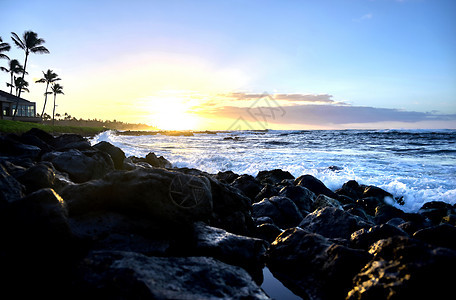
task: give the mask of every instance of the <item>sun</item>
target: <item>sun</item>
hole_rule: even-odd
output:
[[[171,95],[162,95],[150,98],[148,107],[151,115],[151,122],[161,130],[193,130],[197,128],[199,123],[199,119],[196,113],[192,109],[193,104],[191,100],[181,96]]]

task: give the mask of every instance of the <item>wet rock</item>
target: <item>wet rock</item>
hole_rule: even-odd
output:
[[[23,144],[16,135],[8,135],[6,136],[0,136],[0,156],[9,156],[25,158],[29,158],[35,160],[40,156],[41,150],[38,146]]]
[[[72,149],[76,149],[81,151],[86,150],[90,150],[91,146],[87,139],[77,134],[64,134],[57,137],[52,141],[52,145],[56,150],[60,151],[64,151]]]
[[[349,239],[352,233],[362,228],[367,228],[371,227],[367,222],[356,216],[352,215],[344,210],[333,207],[326,207],[315,211],[305,217],[299,225],[299,227],[308,231],[320,234],[329,238],[338,238]]]
[[[342,188],[341,188],[335,191],[339,195],[344,195],[354,200],[356,200],[362,197],[364,190],[358,183],[358,182],[354,180],[351,180],[343,184]]]
[[[26,193],[31,193],[43,188],[52,188],[54,184],[55,178],[55,171],[52,166],[52,163],[49,167],[46,163],[41,163],[31,167],[17,177],[17,180],[23,184],[26,188]]]
[[[281,228],[287,228],[294,227],[300,223],[303,218],[296,205],[289,198],[276,196],[271,198],[263,200],[257,203],[253,204],[252,209],[252,213],[253,217],[257,218],[262,217],[270,217],[274,222],[274,224]]]
[[[338,199],[338,195],[329,189],[319,180],[313,176],[311,175],[302,175],[296,179],[294,183],[298,186],[302,186],[308,189],[318,196],[318,195],[323,194],[329,197],[334,199]]]
[[[274,170],[265,171],[261,171],[257,174],[256,178],[260,183],[264,185],[268,184],[272,185],[276,185],[284,180],[289,179],[293,180],[296,178],[287,171],[284,171],[280,169],[272,169]]]
[[[8,203],[13,202],[23,197],[25,193],[25,187],[12,176],[9,174],[3,165],[3,163],[0,163],[0,205]]]
[[[440,247],[446,247],[451,249],[456,250],[456,229],[453,225],[445,224],[441,224],[427,228],[419,230],[413,234],[413,237],[421,240],[430,244]]]
[[[162,156],[157,157],[154,153],[151,152],[147,154],[145,158],[147,163],[149,163],[151,166],[161,168],[171,168],[172,166],[172,164]]]
[[[275,277],[279,279],[294,292],[305,299],[342,299],[351,288],[352,279],[368,261],[370,257],[366,251],[353,249],[340,245],[332,243],[329,239],[317,234],[306,231],[299,228],[293,228],[285,231],[272,243],[267,253],[267,265]]]
[[[374,255],[374,259],[368,263],[354,279],[354,287],[348,294],[347,299],[444,299],[448,297],[448,288],[452,285],[453,279],[449,274],[456,266],[456,252],[446,248],[434,248],[427,244],[411,238],[400,236],[396,236],[391,238],[380,240],[370,247],[369,252]]]
[[[390,205],[380,205],[375,208],[375,214],[374,221],[376,224],[380,224],[387,223],[390,219],[397,218],[406,218],[406,214],[401,210],[397,208]]]
[[[262,270],[264,266],[264,256],[267,247],[267,243],[260,239],[242,236],[233,234],[221,229],[208,226],[201,222],[194,224],[195,244],[192,249],[183,249],[186,255],[197,256],[203,256],[212,257],[229,264],[241,267],[248,271],[255,280],[260,284],[262,280]]]
[[[257,226],[254,233],[255,238],[256,237],[262,239],[270,243],[271,243],[275,240],[278,235],[282,233],[282,231],[279,227],[272,223],[264,223]]]
[[[102,251],[104,252],[94,252],[86,258],[80,268],[81,276],[79,292],[82,295],[89,295],[94,298],[105,299],[211,299],[219,298],[240,299],[270,299],[267,295],[256,285],[246,271],[241,268],[229,265],[212,258],[204,257],[149,257],[139,254],[127,252]]]
[[[367,186],[366,188],[365,186],[362,196],[362,198],[375,198],[382,202],[384,202],[386,197],[393,199],[393,195],[378,187],[374,186]]]
[[[110,155],[112,160],[114,164],[115,169],[119,170],[123,169],[123,164],[126,157],[124,152],[119,148],[106,141],[101,141],[92,147],[97,149]]]
[[[258,202],[264,199],[265,198],[269,198],[275,196],[277,196],[279,192],[279,190],[277,187],[270,184],[266,184],[260,192],[255,196],[255,201],[253,202]]]
[[[231,184],[235,179],[239,177],[239,175],[231,171],[222,171],[224,172],[219,172],[213,177],[223,183]]]
[[[193,221],[210,219],[212,211],[212,196],[209,182],[205,177],[188,175],[163,169],[140,169],[131,171],[119,171],[113,172],[99,180],[93,180],[82,184],[66,186],[61,193],[68,205],[70,215],[80,215],[95,211],[111,211],[131,215],[147,216],[159,224],[163,224],[163,227],[175,225],[187,225]]]
[[[303,216],[307,215],[309,211],[313,211],[314,206],[314,202],[316,198],[316,196],[313,192],[306,188],[301,186],[296,186],[292,185],[290,186],[286,186],[282,188],[279,192],[279,196],[286,197],[292,200],[296,205]]]
[[[373,216],[375,215],[376,208],[385,204],[384,201],[376,197],[365,197],[367,198],[363,198],[356,200],[356,204],[363,208],[363,209],[368,215]]]
[[[65,152],[50,152],[43,155],[42,159],[46,161],[50,161],[55,167],[59,171],[67,173],[72,181],[79,183],[85,182],[93,179],[97,179],[102,177],[109,172],[114,170],[114,166],[111,157],[106,153],[99,151],[90,151],[82,152],[76,149],[72,149]]]
[[[446,216],[452,212],[453,208],[450,204],[440,201],[432,201],[426,203],[419,209],[418,213],[428,218],[435,224],[439,224],[442,220],[442,218]]]
[[[353,248],[357,248],[368,249],[368,247],[379,240],[384,239],[395,236],[409,236],[406,232],[392,225],[386,224],[378,225],[372,227],[368,229],[363,228],[355,232],[351,235],[350,244]]]
[[[243,192],[242,193],[253,201],[254,201],[257,194],[261,191],[263,187],[253,176],[244,174],[240,176],[233,181],[231,185],[236,188]]]
[[[339,201],[329,197],[323,194],[320,194],[316,199],[314,203],[314,209],[318,209],[326,207],[333,207],[337,208],[342,209],[341,203]]]

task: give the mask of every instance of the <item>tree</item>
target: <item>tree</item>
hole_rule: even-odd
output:
[[[21,92],[23,90],[27,92],[29,92],[29,89],[27,88],[29,85],[30,84],[21,77],[14,77],[14,83],[16,91],[16,96],[18,96]],[[14,117],[15,116],[18,109],[18,102],[20,101],[17,101],[16,104],[16,108],[14,113]]]
[[[57,83],[53,83],[51,87],[52,92],[49,92],[54,94],[54,99],[53,114],[52,118],[53,122],[53,127],[55,123],[55,117],[54,119],[55,114],[56,100],[56,95],[59,94],[64,94],[63,91],[63,86]]]
[[[0,58],[7,59],[9,60],[9,57],[7,55],[3,54],[2,53],[2,52],[6,52],[10,50],[11,47],[10,46],[8,43],[3,42],[1,36],[0,38]]]
[[[28,57],[30,53],[35,53],[40,54],[49,53],[48,49],[42,45],[46,41],[43,39],[38,37],[37,33],[30,31],[25,31],[22,36],[22,38],[17,35],[16,33],[12,32],[12,39],[16,46],[21,49],[25,51],[25,60],[23,68],[22,79],[23,81],[26,73],[26,71]],[[19,89],[19,94],[16,96],[20,97],[22,89]],[[13,116],[13,121],[16,115],[17,108],[16,110]],[[16,108],[19,104],[19,98],[16,103]]]
[[[43,108],[41,115],[41,118],[44,114],[44,113],[47,101],[48,90],[49,84],[50,84],[56,81],[61,80],[56,73],[55,74],[52,70],[48,69],[46,73],[44,71],[43,73],[44,77],[36,81],[36,83],[46,83],[45,98],[45,100]]]
[[[13,59],[9,61],[9,69],[8,69],[4,67],[0,67],[1,70],[6,72],[10,73],[11,80],[10,83],[7,83],[7,87],[10,87],[10,94],[13,94],[14,80],[14,74],[20,74],[23,72],[23,68],[20,64],[18,60],[14,59]]]

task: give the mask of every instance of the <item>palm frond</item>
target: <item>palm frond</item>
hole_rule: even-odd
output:
[[[35,81],[35,83],[44,83],[47,81],[43,78],[40,79]]]
[[[9,61],[9,57],[8,56],[4,54],[0,54],[0,58],[4,59],[8,59]]]
[[[20,37],[14,32],[11,32],[12,36],[13,37],[11,37],[13,41],[16,45],[17,47],[25,50],[26,48],[26,47],[24,43]]]
[[[46,47],[42,46],[37,46],[29,49],[33,53],[42,53],[49,54],[50,52]]]

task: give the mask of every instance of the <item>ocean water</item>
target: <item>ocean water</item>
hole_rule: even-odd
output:
[[[256,176],[259,171],[279,168],[288,171],[296,177],[305,174],[310,174],[318,178],[334,191],[349,180],[356,180],[359,184],[373,185],[383,188],[397,197],[403,197],[405,204],[398,207],[408,212],[416,211],[427,201],[444,201],[451,204],[456,204],[456,130],[334,130],[290,131],[268,130],[270,131],[244,131],[218,132],[214,134],[198,133],[193,136],[179,136],[153,135],[137,136],[117,135],[111,131],[104,132],[92,139],[92,144],[102,141],[107,141],[121,148],[127,155],[144,156],[150,152],[164,156],[176,167],[185,167],[196,168],[214,174],[220,171],[231,170],[236,173]]]

